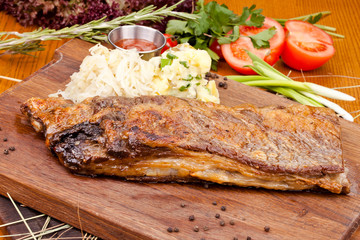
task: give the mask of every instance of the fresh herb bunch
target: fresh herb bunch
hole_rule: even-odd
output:
[[[45,29],[40,28],[34,31],[22,33],[14,32],[0,32],[0,51],[6,51],[1,54],[28,54],[35,51],[43,50],[42,45],[42,41],[51,40],[58,40],[66,38],[79,38],[89,42],[97,43],[103,41],[107,41],[107,33],[120,25],[137,23],[141,21],[150,21],[159,22],[166,17],[174,17],[182,19],[196,19],[196,16],[189,13],[172,11],[185,0],[183,0],[178,2],[178,3],[168,7],[166,5],[160,8],[156,8],[155,6],[149,6],[137,12],[134,12],[128,15],[116,18],[110,21],[106,21],[106,17],[100,18],[102,19],[92,21],[83,25],[75,25],[57,30],[45,28]]]
[[[19,23],[25,26],[36,25],[44,28],[59,29],[77,24],[83,25],[91,21],[100,19],[106,16],[108,21],[120,16],[124,16],[142,9],[151,5],[160,8],[165,5],[171,6],[179,1],[177,0],[94,0],[24,0],[0,0],[0,9],[5,11],[15,17]],[[174,9],[175,11],[191,13],[195,0],[185,0]],[[147,21],[140,23],[146,25],[150,25],[164,32],[168,18],[160,22],[149,22]]]
[[[209,48],[209,47],[215,39],[221,44],[224,44],[236,41],[240,36],[239,29],[239,25],[243,25],[251,27],[259,27],[263,26],[265,17],[261,13],[263,9],[255,9],[255,5],[248,7],[244,7],[241,15],[236,14],[225,5],[220,5],[214,1],[204,4],[204,0],[199,0],[196,5],[196,9],[193,14],[199,17],[195,20],[170,20],[167,25],[166,33],[176,36],[179,42],[183,43],[187,42],[191,45],[198,49],[202,49],[207,51],[213,60],[212,68],[216,70],[216,64],[219,59],[219,56]],[[268,40],[272,38],[276,31],[274,28],[270,28],[250,37],[255,48],[268,48],[269,44]],[[228,35],[231,30],[233,32]]]

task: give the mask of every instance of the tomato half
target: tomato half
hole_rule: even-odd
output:
[[[172,47],[175,47],[178,43],[172,35],[168,34],[165,33],[164,35],[166,39],[166,43],[162,50],[161,49],[161,53],[162,53]]]
[[[312,70],[321,66],[324,64],[334,55],[335,51],[332,38],[325,32],[319,28],[307,22],[302,21],[290,20],[285,23],[285,28],[286,36],[284,50],[281,56],[282,59],[286,65],[297,70],[303,70],[305,71]]]
[[[285,33],[283,27],[276,21],[270,18],[266,17],[263,26],[259,28],[256,27],[242,26],[239,27],[240,33],[240,38],[234,42],[229,44],[225,44],[221,45],[221,49],[225,59],[228,64],[235,70],[243,74],[256,74],[254,71],[247,67],[243,67],[246,65],[252,65],[252,62],[245,50],[247,50],[255,54],[262,59],[271,65],[278,61],[283,49],[285,37]],[[254,35],[267,29],[268,29],[274,26],[276,29],[276,34],[269,40],[270,48],[264,48],[258,49],[254,48],[250,38],[245,36]]]

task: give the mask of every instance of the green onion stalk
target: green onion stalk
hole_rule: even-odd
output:
[[[318,107],[328,107],[332,109],[340,116],[349,121],[353,121],[355,119],[350,114],[338,105],[328,100],[324,97],[340,100],[349,101],[354,101],[355,98],[342,92],[329,88],[314,83],[304,82],[298,82],[283,74],[274,68],[251,52],[247,52],[252,61],[253,65],[249,67],[260,75],[258,76],[253,76],[235,75],[227,76],[228,78],[247,85],[259,87],[281,94],[302,104]]]

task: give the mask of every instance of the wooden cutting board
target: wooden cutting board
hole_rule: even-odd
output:
[[[27,120],[19,111],[20,103],[33,96],[44,97],[64,87],[72,73],[77,71],[82,60],[88,53],[88,49],[94,45],[78,40],[73,40],[64,45],[58,50],[54,61],[24,81],[0,95],[0,150],[13,146],[17,149],[7,155],[0,153],[0,193],[5,196],[8,192],[18,202],[105,239],[232,239],[236,237],[243,240],[249,236],[253,239],[348,239],[355,230],[360,220],[360,194],[358,173],[360,165],[360,127],[353,123],[341,120],[344,158],[349,169],[349,178],[352,183],[350,195],[337,195],[328,193],[288,192],[214,185],[192,184],[177,184],[173,183],[163,184],[130,182],[112,178],[92,178],[73,175],[60,165],[57,160],[45,146],[43,137],[34,131]],[[243,85],[229,80],[227,89],[220,89],[221,103],[231,106],[246,102],[261,106],[273,104],[282,105],[290,104],[289,100],[261,90]],[[179,232],[167,232],[168,227],[177,227]],[[188,221],[190,215],[196,216],[194,221]],[[265,226],[271,227],[269,232],[264,231]],[[225,222],[225,226],[220,226],[221,219]],[[220,210],[221,206],[226,206],[226,211]],[[220,213],[220,219],[215,218],[216,213]],[[199,232],[194,231],[195,226],[199,226]],[[230,224],[231,219],[235,225]]]

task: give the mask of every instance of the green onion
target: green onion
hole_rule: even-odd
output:
[[[282,73],[271,66],[251,52],[247,52],[253,63],[253,66],[248,66],[261,76],[249,76],[237,75],[227,76],[228,78],[250,86],[254,86],[264,88],[270,91],[276,92],[302,104],[318,107],[322,107],[326,106],[332,109],[345,119],[350,121],[354,121],[353,117],[338,105],[320,96],[322,96],[339,100],[350,101],[354,101],[355,98],[342,92],[316,84],[307,82],[299,82],[292,79]]]
[[[171,53],[167,53],[166,57],[169,59],[174,60],[172,59],[176,59],[179,58],[175,55]]]
[[[171,65],[172,62],[171,59],[161,59],[160,67],[162,70],[165,66],[170,65]]]
[[[189,81],[193,80],[193,77],[190,73],[187,78],[186,78],[181,79],[185,81]]]
[[[187,62],[188,61],[180,61],[180,65],[181,63],[185,68],[189,68],[189,66]]]
[[[180,92],[181,90],[181,92],[185,91],[190,87],[190,83],[185,86],[181,86],[179,89]]]
[[[200,80],[202,79],[202,77],[199,73],[195,78],[195,79]]]

